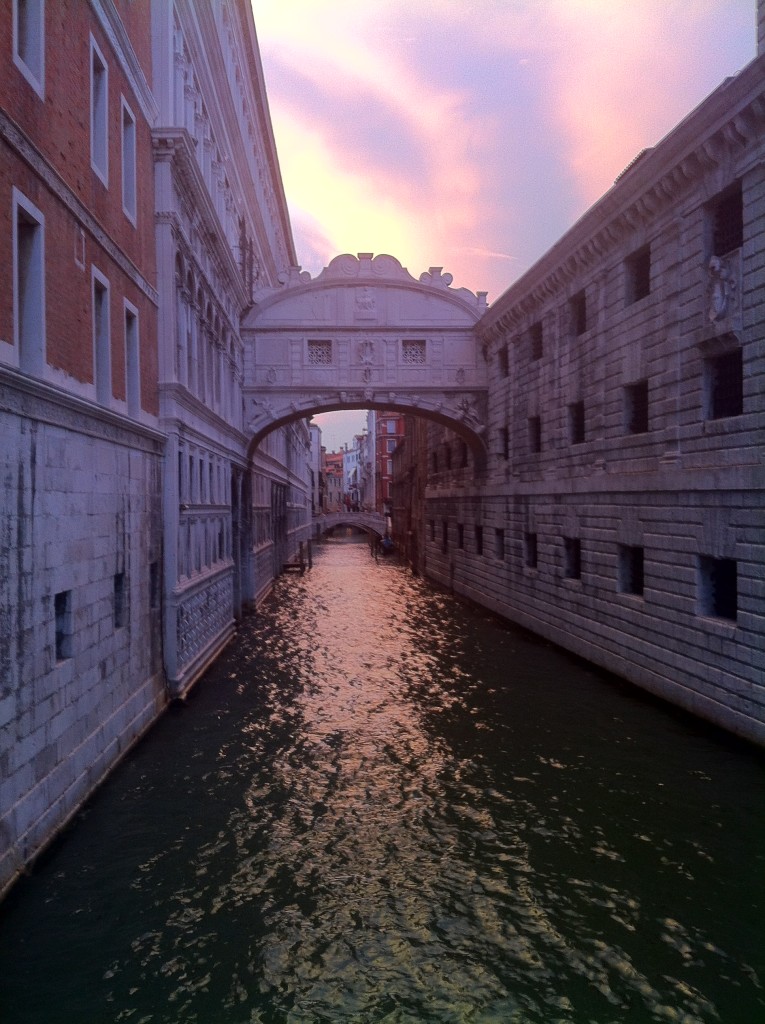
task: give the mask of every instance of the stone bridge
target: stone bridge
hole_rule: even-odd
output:
[[[375,534],[379,537],[383,536],[388,528],[388,524],[385,516],[375,512],[344,512],[327,513],[313,518],[314,533],[320,534],[338,526],[349,526],[361,529]]]
[[[370,408],[415,413],[450,427],[468,443],[479,466],[486,455],[487,366],[472,329],[486,308],[486,294],[451,288],[452,277],[434,266],[417,280],[391,255],[339,255],[315,278],[296,267],[281,287],[261,291],[243,320],[245,421],[253,449],[268,432],[289,421],[327,411]]]

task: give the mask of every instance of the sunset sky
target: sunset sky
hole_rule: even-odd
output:
[[[750,61],[756,53],[755,0],[252,0],[276,140],[299,262],[314,276],[338,253],[391,253],[416,277],[433,265],[453,274],[454,286],[487,291],[490,303],[553,244],[611,185],[616,177],[643,148],[654,145],[719,84]]]

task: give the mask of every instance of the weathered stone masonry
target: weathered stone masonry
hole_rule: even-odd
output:
[[[645,688],[752,740],[765,741],[765,700],[763,450],[765,359],[765,62],[762,56],[719,89],[654,149],[642,154],[604,197],[548,254],[494,304],[476,328],[489,365],[488,467],[485,476],[446,467],[458,464],[455,440],[431,428],[425,529],[426,571],[435,580]]]

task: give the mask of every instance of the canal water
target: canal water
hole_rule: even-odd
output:
[[[339,540],[320,547],[311,573],[281,578],[272,599],[250,620],[185,706],[172,709],[103,787],[60,842],[0,908],[0,1020],[5,1024],[180,1024],[316,1024],[342,1022],[518,1024],[667,1024],[756,1024],[765,1020],[765,778],[762,754],[643,696],[552,648],[430,588],[393,560],[373,561],[366,544]]]

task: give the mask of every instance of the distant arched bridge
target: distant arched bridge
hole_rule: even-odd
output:
[[[380,513],[372,512],[344,512],[327,513],[313,517],[314,534],[319,535],[338,526],[348,526],[364,530],[379,537],[383,537],[388,527],[386,517]]]

